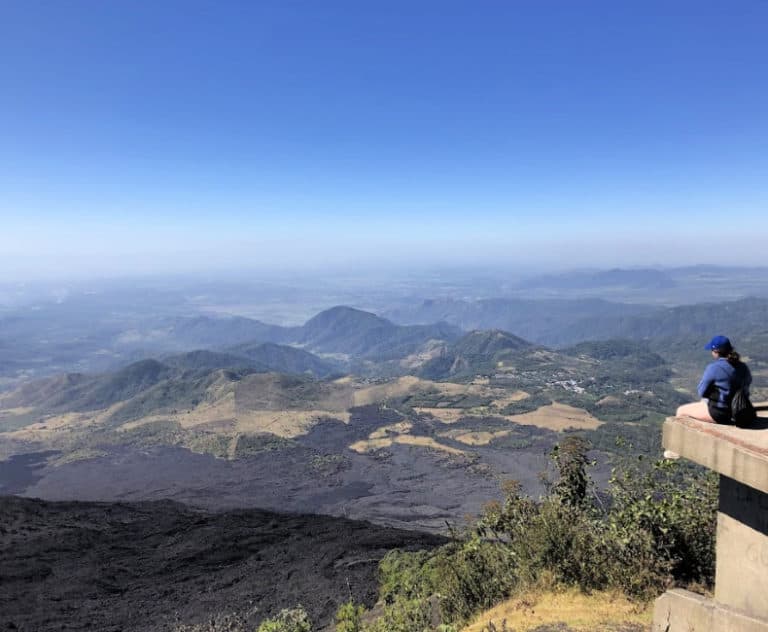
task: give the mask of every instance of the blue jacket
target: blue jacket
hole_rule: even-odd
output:
[[[709,399],[713,405],[719,408],[728,409],[734,392],[741,387],[746,388],[748,395],[748,388],[752,380],[750,371],[746,364],[740,362],[735,368],[726,358],[720,358],[706,367],[698,387],[698,393],[700,397]]]

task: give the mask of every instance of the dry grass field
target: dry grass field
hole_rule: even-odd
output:
[[[457,455],[465,454],[462,450],[441,444],[431,437],[417,436],[406,434],[394,435],[384,438],[375,438],[356,442],[349,446],[353,451],[364,454],[370,451],[389,447],[395,444],[408,445],[442,451],[450,454]]]
[[[162,420],[177,421],[183,428],[190,429],[203,426],[210,430],[219,428],[244,434],[270,433],[283,438],[292,438],[306,433],[320,420],[330,418],[336,419],[345,423],[349,422],[350,414],[345,411],[315,409],[303,410],[243,410],[238,407],[233,396],[229,395],[219,401],[211,404],[205,403],[191,410],[179,413],[148,416],[140,420],[124,424],[121,428],[128,430],[146,424]]]
[[[34,408],[28,407],[16,407],[14,408],[9,408],[0,410],[0,421],[14,417],[26,415],[34,412]],[[0,402],[2,402],[1,398]]]
[[[455,423],[460,419],[469,416],[467,412],[463,409],[453,408],[444,408],[418,407],[413,410],[420,414],[428,414],[445,424],[450,424]]]
[[[507,394],[502,397],[491,402],[491,405],[500,408],[502,408],[510,404],[521,401],[529,397],[528,393],[524,391],[519,390],[509,394]]]
[[[238,382],[227,379],[223,374],[204,391],[197,405],[175,408],[167,406],[140,418],[116,426],[113,417],[132,401],[118,403],[104,410],[41,416],[36,423],[3,433],[7,439],[62,445],[68,445],[70,440],[92,427],[110,426],[116,430],[128,432],[145,425],[160,422],[175,422],[184,430],[199,430],[225,439],[240,435],[271,434],[284,439],[291,439],[307,433],[322,419],[334,419],[342,423],[350,423],[350,409],[356,406],[378,404],[421,393],[433,395],[438,405],[413,409],[420,414],[427,414],[448,426],[468,417],[503,416],[494,413],[500,408],[528,397],[524,391],[507,391],[489,386],[488,381],[480,379],[468,384],[429,381],[412,376],[401,377],[385,383],[375,384],[349,377],[327,382],[269,374],[252,374]],[[461,455],[462,450],[440,443],[441,435],[469,446],[483,446],[498,438],[508,435],[510,431],[496,428],[488,432],[481,428],[448,431],[435,438],[411,435],[412,426],[409,419],[399,423],[380,427],[363,440],[352,444],[351,449],[360,452],[391,446],[394,442]],[[584,410],[555,403],[528,413],[502,417],[510,422],[535,426],[555,431],[596,428],[601,423]],[[490,406],[467,408],[451,407],[451,401],[461,400],[463,396],[481,397],[492,402]],[[0,420],[35,414],[31,409],[8,408],[0,411]]]
[[[452,454],[464,454],[461,450],[442,444],[430,437],[409,435],[413,425],[409,422],[403,421],[397,423],[383,426],[370,433],[367,439],[356,442],[349,446],[352,450],[362,454],[375,450],[389,447],[395,443],[403,445],[408,445],[438,450]]]
[[[121,407],[122,402],[103,410],[85,413],[72,412],[55,415],[43,415],[39,421],[12,432],[6,433],[5,437],[22,441],[44,441],[61,432],[80,430],[93,426],[97,426],[105,423],[107,419]]]
[[[384,426],[379,428],[369,435],[370,440],[386,438],[392,435],[404,434],[409,433],[413,426],[410,422],[404,421]]]
[[[483,431],[449,431],[441,434],[438,436],[450,438],[456,441],[472,446],[488,445],[492,440],[510,435],[512,430],[502,430],[497,432]]]
[[[556,431],[561,431],[568,429],[590,430],[599,427],[602,423],[585,410],[556,402],[547,406],[543,406],[532,412],[504,417],[510,421],[521,424],[536,426],[545,429]]]
[[[561,591],[531,592],[509,600],[484,613],[470,625],[464,628],[463,632],[483,632],[491,621],[498,629],[502,629],[502,621],[506,621],[508,628],[517,632],[527,632],[542,626],[566,623],[570,632],[596,632],[616,630],[618,625],[623,629],[648,630],[651,624],[653,603],[639,605],[620,594],[605,592],[594,592],[588,595],[574,589]]]

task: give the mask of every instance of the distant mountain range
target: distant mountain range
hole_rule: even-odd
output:
[[[485,299],[473,301],[442,298],[429,299],[411,307],[404,307],[389,311],[385,314],[395,322],[418,324],[440,321],[447,322],[465,331],[495,329],[513,332],[518,336],[536,343],[550,346],[565,345],[600,336],[601,331],[591,325],[597,317],[620,321],[631,316],[652,314],[661,309],[655,306],[617,303],[596,299],[523,299],[509,298]]]
[[[454,341],[464,333],[456,326],[444,323],[409,325],[398,325],[384,318],[369,312],[345,306],[337,306],[321,312],[299,327],[283,327],[241,317],[219,317],[201,316],[175,319],[163,335],[166,340],[177,346],[197,346],[203,349],[225,349],[229,354],[242,355],[262,343],[287,344],[301,347],[316,353],[339,354],[375,360],[394,359],[414,352],[429,340]],[[262,362],[267,349],[260,349],[257,357],[249,356],[254,362]]]
[[[31,407],[52,412],[102,410],[120,402],[130,401],[120,409],[118,416],[121,421],[154,411],[197,405],[220,377],[221,370],[236,374],[267,373],[302,375],[321,379],[343,372],[346,365],[342,360],[322,358],[302,348],[261,340],[242,342],[244,336],[254,334],[286,340],[322,353],[381,361],[395,360],[415,352],[428,343],[448,344],[459,337],[461,332],[448,324],[399,326],[373,314],[347,307],[336,307],[320,313],[302,327],[288,328],[272,326],[242,318],[219,318],[199,317],[175,322],[174,333],[189,344],[206,340],[226,345],[236,341],[240,343],[220,349],[202,349],[138,361],[116,371],[95,375],[72,373],[46,378],[25,385],[7,400],[8,405]]]
[[[560,290],[589,289],[599,288],[603,289],[614,287],[651,290],[672,288],[677,285],[670,271],[651,269],[616,269],[607,270],[577,271],[553,275],[543,275],[526,279],[519,284],[520,289],[541,288]]]
[[[533,342],[548,346],[563,347],[590,340],[628,339],[658,341],[703,340],[718,332],[737,337],[749,336],[768,330],[768,298],[746,298],[727,302],[711,302],[667,308],[644,305],[622,304],[595,299],[571,300],[543,300],[497,299],[470,301],[448,299],[428,300],[413,308],[393,310],[388,315],[397,322],[419,323],[427,320],[441,320],[465,329],[504,329]]]
[[[251,371],[308,374],[319,377],[350,370],[366,376],[393,376],[408,370],[415,372],[427,361],[427,375],[456,375],[461,365],[470,368],[478,363],[468,357],[476,355],[455,347],[466,331],[497,330],[547,348],[565,348],[584,341],[617,339],[644,340],[656,351],[667,349],[676,354],[686,354],[717,332],[748,341],[760,353],[758,341],[768,337],[768,298],[749,298],[667,308],[638,304],[625,304],[596,299],[556,299],[534,300],[507,298],[475,300],[440,298],[389,311],[386,317],[342,305],[321,312],[300,326],[284,327],[237,316],[160,317],[122,329],[124,325],[102,324],[87,333],[51,326],[35,334],[36,315],[25,325],[21,316],[0,320],[0,390],[7,375],[10,388],[31,376],[58,373],[114,372],[132,362],[147,358],[157,358],[168,370],[187,371],[229,368]],[[88,397],[99,401],[111,399],[92,392]]]

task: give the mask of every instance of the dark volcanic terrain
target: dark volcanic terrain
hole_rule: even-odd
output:
[[[436,546],[446,541],[438,536],[375,526],[368,523],[314,515],[278,514],[253,509],[211,514],[168,501],[125,504],[51,502],[0,495],[0,629],[39,632],[58,630],[96,630],[100,632],[173,631],[179,624],[201,622],[221,613],[239,615],[253,625],[284,608],[303,604],[318,628],[329,624],[338,606],[350,597],[371,607],[376,598],[378,561],[392,548],[415,550]]]
[[[1,491],[54,500],[129,501],[170,499],[210,510],[256,507],[279,511],[312,512],[369,520],[391,526],[443,532],[447,523],[462,523],[465,515],[477,515],[485,502],[499,496],[499,481],[512,478],[521,481],[529,490],[539,490],[538,474],[546,467],[546,455],[558,436],[554,433],[527,427],[526,449],[505,451],[478,447],[488,465],[482,467],[463,456],[396,444],[370,455],[344,450],[355,430],[339,422],[321,423],[307,436],[276,449],[265,449],[235,460],[220,459],[178,447],[154,446],[142,449],[117,445],[104,455],[48,467],[33,458],[17,459],[15,475],[18,484]]]

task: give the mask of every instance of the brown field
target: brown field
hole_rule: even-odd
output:
[[[450,396],[469,394],[486,395],[492,390],[480,384],[462,384],[447,382],[435,382],[411,376],[404,376],[386,384],[364,387],[356,391],[354,395],[354,405],[362,405],[381,402],[393,398],[401,397],[420,392],[434,392]]]
[[[99,411],[84,413],[65,413],[57,415],[43,416],[40,421],[12,432],[6,433],[7,437],[24,441],[43,441],[62,431],[80,430],[90,426],[98,425],[104,423],[108,417],[119,409],[124,403],[118,403],[107,409]]]
[[[416,412],[429,414],[444,424],[453,424],[463,417],[493,415],[493,409],[527,398],[528,394],[522,391],[509,392],[488,386],[486,379],[469,384],[438,382],[407,376],[382,384],[369,385],[352,377],[341,378],[330,383],[295,381],[272,374],[255,374],[236,384],[221,376],[207,391],[203,402],[191,409],[152,414],[121,426],[125,431],[160,420],[177,422],[184,429],[203,427],[209,431],[229,435],[240,433],[270,433],[285,438],[292,438],[307,433],[321,419],[332,418],[349,424],[351,407],[379,403],[420,392],[429,392],[452,397],[469,394],[496,398],[489,408],[460,409],[439,406],[415,408]],[[120,402],[105,410],[86,413],[68,413],[42,417],[39,422],[5,434],[10,439],[26,441],[45,441],[62,432],[81,431],[89,426],[105,424],[125,403]],[[568,428],[594,429],[601,423],[583,410],[560,404],[553,404],[531,413],[504,417],[510,421],[556,430]],[[388,441],[455,451],[432,440],[407,437],[411,426],[407,423],[378,429],[367,441]],[[469,445],[484,445],[500,434],[463,432],[455,435],[455,439]],[[33,414],[33,409],[0,409],[0,419],[8,419],[20,414]]]
[[[502,408],[512,403],[518,402],[523,400],[529,397],[529,393],[519,390],[505,396],[491,402],[491,405],[500,408]]]
[[[598,428],[603,423],[591,415],[587,411],[564,404],[555,403],[541,407],[534,411],[518,415],[506,416],[506,420],[525,425],[531,425],[554,431],[562,431],[566,429],[581,429],[585,430]]]
[[[402,421],[397,423],[380,427],[370,434],[367,440],[358,441],[349,446],[354,452],[365,453],[369,451],[389,447],[394,443],[405,445],[409,445],[443,451],[452,454],[463,454],[462,450],[443,445],[431,437],[415,436],[408,434],[413,426],[409,421]]]
[[[467,412],[463,409],[447,408],[440,408],[418,407],[413,410],[420,414],[429,414],[443,423],[448,424],[456,423],[460,419],[468,416]]]
[[[495,432],[483,431],[451,431],[442,433],[438,436],[448,437],[465,444],[473,446],[489,444],[492,440],[509,435],[513,431],[509,430],[504,430]]]
[[[599,632],[623,624],[638,624],[642,626],[650,626],[652,616],[653,602],[639,605],[620,594],[605,592],[596,592],[585,594],[575,589],[556,592],[529,593],[509,600],[482,614],[461,632],[483,632],[492,621],[500,630],[505,619],[509,628],[521,632],[527,632],[539,627],[566,623],[569,630],[576,632]]]
[[[394,434],[396,435],[408,433],[413,427],[411,423],[406,421],[402,421],[397,423],[386,426],[382,426],[369,435],[369,439],[373,440],[377,439],[386,438]]]
[[[348,447],[354,451],[363,454],[369,451],[389,447],[395,443],[405,445],[409,445],[442,451],[456,455],[463,455],[463,451],[452,447],[441,444],[429,437],[413,436],[406,434],[402,434],[382,438],[370,439],[356,442]]]
[[[244,410],[237,406],[233,392],[229,392],[215,402],[205,402],[190,410],[171,413],[162,413],[151,415],[124,424],[118,429],[127,431],[156,421],[175,421],[183,428],[190,429],[202,426],[211,431],[249,433],[268,432],[284,438],[292,438],[306,433],[321,419],[332,418],[348,424],[350,417],[349,412],[330,409],[315,408],[304,410]],[[81,430],[89,426],[104,424],[123,404],[119,403],[105,410],[86,413],[68,413],[45,417],[38,422],[6,434],[10,438],[27,441],[41,441],[61,432]]]
[[[209,429],[214,429],[218,426],[231,432],[252,434],[266,432],[285,438],[292,438],[307,433],[320,419],[333,418],[348,424],[350,417],[350,413],[331,410],[312,409],[308,410],[242,410],[236,405],[234,394],[230,393],[215,403],[204,403],[189,411],[173,414],[161,414],[149,416],[136,421],[124,424],[121,428],[128,430],[135,427],[161,420],[177,421],[184,428],[189,429],[204,425]]]
[[[412,376],[406,376],[387,383],[364,387],[356,390],[353,396],[353,406],[361,406],[381,402],[388,399],[406,396],[430,388],[431,383]]]
[[[34,412],[34,408],[28,407],[17,407],[13,408],[9,408],[0,410],[0,421],[7,418],[14,417],[24,415]]]

